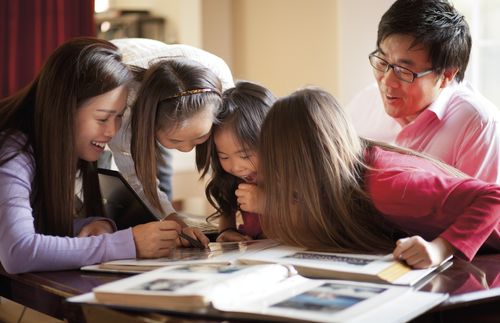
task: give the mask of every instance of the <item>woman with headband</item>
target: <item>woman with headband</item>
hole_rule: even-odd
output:
[[[197,145],[207,140],[221,103],[222,84],[219,76],[224,79],[224,86],[232,86],[232,77],[226,64],[216,56],[198,49],[184,45],[168,45],[156,42],[161,49],[152,57],[131,52],[130,44],[123,44],[118,40],[113,42],[124,52],[124,61],[131,65],[136,65],[137,84],[133,89],[137,90],[128,97],[132,107],[124,116],[123,125],[119,132],[109,144],[118,168],[143,200],[159,219],[177,220],[183,227],[185,233],[197,239],[204,245],[208,245],[208,239],[200,230],[186,227],[182,221],[176,217],[176,212],[166,194],[160,190],[159,172],[166,167],[165,163],[169,161],[166,149],[176,149],[183,152],[189,152]],[[152,53],[150,49],[143,47],[136,47],[144,53]],[[188,241],[180,240],[183,244],[188,245]],[[212,62],[215,68],[205,62]],[[134,56],[139,59],[130,59]],[[155,41],[149,41],[149,45]]]

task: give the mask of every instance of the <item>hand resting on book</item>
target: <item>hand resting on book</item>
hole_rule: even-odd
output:
[[[396,247],[393,252],[393,258],[404,261],[410,266],[417,269],[423,269],[439,265],[446,259],[453,255],[454,251],[450,243],[439,237],[430,242],[425,240],[419,236],[411,236],[413,237],[399,239],[396,244]]]

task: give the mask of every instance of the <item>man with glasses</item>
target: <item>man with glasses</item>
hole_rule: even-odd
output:
[[[469,58],[471,43],[469,28],[462,15],[456,11],[448,1],[432,0],[397,0],[382,17],[378,27],[377,48],[368,57],[373,70],[377,85],[367,89],[353,100],[349,108],[349,112],[360,135],[377,140],[387,141],[428,154],[457,168],[469,175],[486,181],[500,183],[500,112],[494,105],[472,89],[463,79]]]

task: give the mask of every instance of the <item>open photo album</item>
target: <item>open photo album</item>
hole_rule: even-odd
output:
[[[177,248],[167,257],[155,259],[128,259],[112,261],[96,265],[82,267],[82,270],[97,271],[110,271],[132,273],[140,273],[167,266],[203,264],[234,265],[238,264],[249,265],[273,263],[293,266],[301,275],[309,278],[340,279],[409,286],[413,286],[431,276],[432,273],[442,271],[451,265],[451,261],[446,261],[439,266],[426,269],[413,269],[401,262],[394,260],[391,255],[346,254],[340,253],[331,253],[312,251],[300,248],[281,245],[273,240],[266,239],[237,242],[210,243],[208,249],[190,248]]]
[[[215,242],[209,243],[209,248],[205,249],[195,248],[177,248],[171,252],[170,256],[154,259],[129,259],[117,260],[89,266],[85,266],[80,269],[90,271],[108,271],[113,272],[136,273],[153,270],[161,267],[190,264],[213,264],[228,265],[236,263],[238,258],[244,255],[248,256],[255,252],[279,245],[276,241],[266,239],[262,240],[256,240],[236,242]]]
[[[444,294],[420,292],[408,287],[349,281],[310,279],[297,274],[292,266],[272,264],[250,266],[218,264],[195,264],[165,267],[102,285],[93,289],[93,294],[69,298],[70,302],[88,302],[89,298],[95,303],[129,309],[186,312],[214,313],[226,313],[233,318],[251,318],[269,321],[275,320],[321,322],[403,322],[413,318],[442,302],[448,297]]]
[[[237,260],[241,263],[249,265],[253,264],[270,263],[275,263],[287,265],[292,265],[301,275],[313,278],[342,279],[399,285],[413,286],[426,277],[434,272],[443,270],[451,265],[450,257],[439,266],[426,269],[414,269],[399,261],[394,260],[391,254],[380,256],[376,255],[358,254],[331,253],[311,251],[301,248],[279,245],[247,255],[244,255]]]

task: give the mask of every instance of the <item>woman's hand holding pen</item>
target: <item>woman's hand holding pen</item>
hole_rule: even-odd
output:
[[[238,189],[235,192],[239,206],[242,211],[251,212],[261,214],[263,213],[264,203],[264,195],[258,186],[254,184],[242,183],[238,185]]]
[[[183,227],[181,233],[177,242],[177,246],[187,247],[206,248],[208,247],[209,239],[200,229],[191,227]]]
[[[136,258],[156,258],[168,256],[171,250],[176,247],[179,236],[178,232],[181,232],[181,226],[175,221],[165,220],[167,221],[159,221],[138,225],[132,228],[132,231],[136,249]]]
[[[208,237],[198,228],[188,227],[179,215],[175,212],[171,213],[159,221],[171,220],[178,223],[182,228],[179,232],[179,237],[177,245],[180,246],[186,247],[207,248],[209,241]]]
[[[430,242],[425,240],[419,236],[414,236],[407,238],[399,239],[396,244],[396,247],[393,252],[393,258],[404,261],[413,268],[420,269],[436,266],[440,264],[451,255],[453,254],[454,250],[450,243],[444,239],[439,237]]]

